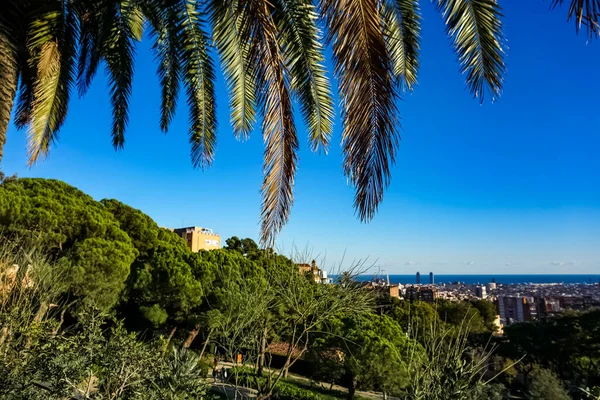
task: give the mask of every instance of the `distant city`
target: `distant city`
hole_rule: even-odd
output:
[[[565,311],[572,310],[582,311],[600,306],[600,275],[436,275],[432,272],[424,276],[418,271],[415,275],[358,276],[357,280],[366,286],[383,291],[390,296],[409,301],[419,300],[432,303],[438,300],[459,301],[467,301],[473,299],[483,299],[494,303],[497,307],[499,332],[503,326],[514,323],[545,319]]]

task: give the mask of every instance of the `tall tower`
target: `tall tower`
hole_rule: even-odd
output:
[[[431,272],[429,274],[429,281],[430,285],[433,285],[435,283],[434,278],[434,274],[435,273]]]
[[[419,285],[421,284],[421,277],[420,272],[417,272],[416,275],[416,284]]]

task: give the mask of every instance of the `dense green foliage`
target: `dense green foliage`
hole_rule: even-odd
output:
[[[560,380],[549,370],[541,368],[537,368],[530,374],[530,382],[528,386],[528,396],[530,400],[571,400],[567,392],[564,388]]]
[[[592,397],[599,375],[600,311],[567,314],[556,319],[507,327],[494,363],[504,364],[510,373],[500,378],[501,385],[489,386],[483,378],[493,348],[485,346],[494,330],[495,306],[485,301],[427,303],[396,300],[361,288],[347,272],[343,285],[320,285],[300,274],[291,259],[258,247],[252,239],[229,238],[224,249],[192,253],[178,234],[158,226],[149,216],[116,200],[97,201],[60,181],[37,179],[18,179],[12,176],[0,183],[0,346],[4,358],[0,364],[0,397],[11,399],[60,398],[87,390],[92,398],[194,398],[204,396],[207,364],[198,359],[214,351],[230,361],[242,353],[244,365],[253,367],[245,376],[259,392],[259,398],[329,399],[337,396],[286,381],[288,371],[303,363],[306,374],[322,382],[346,386],[349,397],[359,390],[377,390],[406,399],[472,400],[501,399],[511,389],[527,392],[531,399],[566,398],[565,386],[573,399],[585,399],[584,387]],[[281,370],[267,368],[277,354],[281,359]],[[26,266],[10,273],[13,264]],[[189,350],[172,352],[170,346]]]
[[[16,239],[22,236],[29,236],[33,232],[52,255],[63,276],[66,294],[89,300],[99,307],[108,308],[115,304],[124,288],[130,266],[137,254],[130,237],[121,229],[113,214],[89,196],[61,181],[23,178],[3,182],[0,191],[0,224],[3,237]]]

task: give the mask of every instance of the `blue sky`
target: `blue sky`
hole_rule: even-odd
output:
[[[311,154],[304,129],[300,126],[301,153],[295,193],[296,199],[290,220],[277,241],[279,250],[289,253],[293,247],[307,248],[331,265],[345,256],[345,261],[367,257],[388,273],[436,272],[445,273],[599,273],[600,262],[600,159],[597,155],[600,144],[600,75],[600,42],[586,42],[586,35],[575,36],[573,24],[566,24],[566,9],[549,12],[549,1],[501,0],[508,46],[504,93],[498,102],[479,104],[466,90],[441,19],[429,2],[423,1],[422,59],[418,86],[398,104],[402,114],[402,138],[391,185],[377,216],[369,225],[358,222],[353,209],[353,189],[349,187],[341,169],[339,109],[330,155]],[[158,128],[159,91],[154,65],[146,40],[139,49],[125,150],[114,152],[110,137],[110,108],[104,78],[101,73],[85,98],[72,100],[67,121],[48,158],[31,169],[26,166],[26,134],[10,127],[2,167],[5,173],[62,179],[97,198],[116,198],[144,211],[162,226],[176,227],[194,225],[212,228],[223,236],[258,237],[263,143],[258,129],[246,143],[238,143],[232,136],[224,84],[221,74],[218,81],[219,111],[218,149],[213,167],[205,172],[194,170],[190,164],[186,103],[181,100],[177,117],[166,137]]]

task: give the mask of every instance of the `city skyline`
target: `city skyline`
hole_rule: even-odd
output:
[[[596,79],[600,43],[587,43],[584,35],[576,36],[562,13],[549,12],[544,2],[510,2],[502,5],[509,48],[507,56],[508,70],[503,96],[493,104],[488,101],[481,105],[469,95],[443,30],[441,18],[425,3],[421,70],[418,87],[399,104],[403,117],[402,139],[390,187],[374,221],[362,225],[353,214],[353,193],[341,171],[339,111],[329,156],[310,153],[304,130],[300,129],[301,153],[295,191],[296,199],[289,223],[277,240],[277,249],[287,255],[294,247],[307,248],[333,266],[345,255],[345,260],[365,259],[392,274],[412,274],[418,269],[436,274],[593,273],[600,272],[600,190],[600,161],[596,155],[600,122],[593,94],[600,90],[600,79]],[[224,84],[220,71],[217,92],[220,101],[218,146],[214,166],[205,172],[195,171],[190,164],[185,103],[181,102],[170,134],[162,135],[158,127],[159,95],[155,67],[145,39],[137,61],[129,127],[124,150],[115,153],[110,144],[110,109],[104,81],[100,75],[85,99],[72,99],[67,121],[48,158],[30,169],[26,167],[26,132],[10,127],[2,167],[4,173],[61,179],[98,199],[114,197],[150,215],[159,225],[174,228],[196,225],[211,228],[224,239],[232,236],[258,238],[263,145],[258,129],[247,143],[235,142],[229,124]],[[556,57],[556,48],[561,47],[562,57]]]

